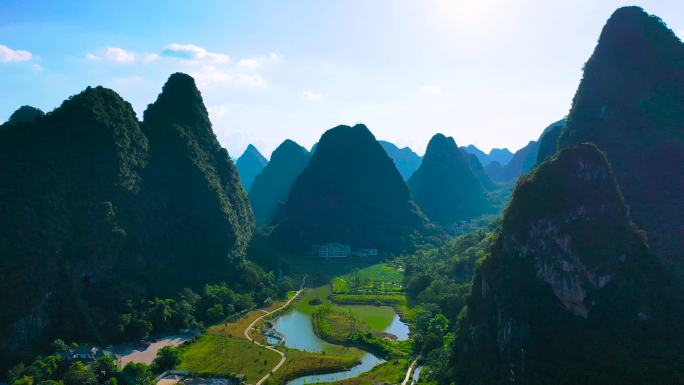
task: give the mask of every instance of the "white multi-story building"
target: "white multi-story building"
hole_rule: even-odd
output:
[[[359,248],[355,250],[355,255],[361,257],[374,257],[378,255],[378,249],[374,248]]]
[[[344,258],[348,257],[351,253],[351,249],[350,245],[346,244],[336,243],[326,243],[324,244],[320,244],[312,245],[312,254],[319,257],[326,258]]]

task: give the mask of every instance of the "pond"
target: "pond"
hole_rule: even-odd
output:
[[[314,333],[311,316],[297,310],[293,310],[274,320],[274,328],[285,337],[285,346],[292,348],[310,352],[325,352],[331,354],[352,354],[358,356],[362,362],[349,370],[325,374],[320,374],[300,377],[290,381],[286,385],[300,385],[304,384],[337,381],[357,376],[384,362],[384,360],[370,353],[354,348],[343,347],[338,345],[331,344],[321,339]],[[396,335],[401,340],[408,339],[408,326],[401,321],[395,312],[391,322],[383,331]],[[268,342],[277,343],[274,339]]]
[[[403,341],[409,339],[409,330],[408,325],[401,320],[398,314],[395,313],[391,323],[387,328],[382,331],[388,333],[395,335],[399,341]]]

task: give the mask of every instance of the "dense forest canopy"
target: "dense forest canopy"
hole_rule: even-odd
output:
[[[254,226],[253,216],[233,163],[214,135],[200,94],[190,76],[174,73],[169,79],[157,101],[148,107],[141,127],[130,105],[113,91],[102,87],[88,88],[42,118],[7,122],[0,131],[0,171],[4,179],[0,195],[0,273],[1,305],[0,326],[5,336],[0,344],[5,366],[8,358],[58,337],[70,340],[97,341],[104,343],[147,333],[147,301],[156,295],[177,297],[184,287],[200,290],[207,283],[229,282],[227,288],[247,294],[240,306],[229,302],[222,305],[238,309],[272,294],[276,283],[258,267],[243,260]],[[172,326],[153,322],[149,328],[165,329]],[[197,319],[206,320],[205,310],[198,309]],[[174,325],[189,325],[188,317]],[[182,313],[196,318],[193,310]]]

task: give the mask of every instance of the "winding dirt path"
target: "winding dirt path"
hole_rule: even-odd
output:
[[[260,385],[270,377],[274,373],[285,363],[286,359],[286,355],[282,352],[270,346],[262,344],[252,339],[249,333],[256,324],[258,322],[271,314],[281,310],[285,308],[291,304],[299,295],[303,290],[307,276],[306,274],[303,278],[300,288],[293,297],[288,300],[285,304],[278,308],[270,312],[267,312],[261,316],[255,319],[244,331],[244,336],[251,342],[259,346],[275,352],[281,356],[280,362],[268,373],[258,381],[255,385]]]
[[[417,363],[420,357],[418,357],[412,362],[407,371],[405,378],[401,384],[402,385],[407,385],[409,382],[411,378],[411,374]]]

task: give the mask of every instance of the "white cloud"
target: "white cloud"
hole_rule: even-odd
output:
[[[266,85],[266,80],[260,75],[238,74],[236,78],[238,83],[240,83],[252,87],[260,87]]]
[[[159,59],[159,55],[154,53],[147,55],[144,60],[144,63],[149,63],[155,61]]]
[[[212,121],[221,119],[222,118],[226,115],[230,106],[229,104],[220,104],[222,105],[212,106],[207,106],[207,109],[209,114]]]
[[[196,81],[199,86],[213,86],[232,81],[235,78],[228,71],[220,69],[214,66],[204,65],[199,71],[191,72],[190,74]]]
[[[40,64],[36,63],[32,65],[33,70],[36,72],[41,72],[45,69]]]
[[[107,47],[105,51],[105,56],[107,60],[119,63],[131,63],[135,62],[135,55],[121,48],[117,47]]]
[[[28,51],[22,50],[15,50],[8,47],[4,45],[0,44],[0,62],[6,63],[11,62],[19,62],[30,61],[32,58],[32,53]]]
[[[238,62],[238,66],[244,68],[251,69],[255,69],[261,66],[261,64],[259,60],[255,58],[251,58],[249,59],[243,59]]]
[[[419,87],[419,91],[424,94],[433,95],[437,95],[441,94],[442,90],[440,86],[434,85],[424,85]]]
[[[261,75],[255,74],[234,73],[230,69],[226,69],[215,66],[205,65],[198,71],[191,72],[190,74],[196,81],[199,86],[204,87],[209,87],[234,84],[232,85],[240,85],[254,88],[266,85],[266,81]]]
[[[676,32],[677,36],[681,39],[680,40],[684,41],[684,29],[680,29]]]
[[[166,56],[179,58],[187,60],[214,63],[225,63],[229,61],[229,56],[224,54],[210,52],[202,47],[190,44],[184,44],[172,43],[162,49],[162,55]]]
[[[302,97],[304,100],[311,101],[319,101],[323,99],[324,97],[321,93],[317,93],[312,91],[305,91],[302,93]]]
[[[91,53],[87,53],[85,56],[86,59],[92,61],[101,61],[102,59],[103,58],[95,54]]]
[[[241,60],[237,63],[238,67],[249,69],[256,69],[260,67],[269,62],[280,60],[281,56],[275,53],[269,53],[269,54],[251,58],[246,58]]]

